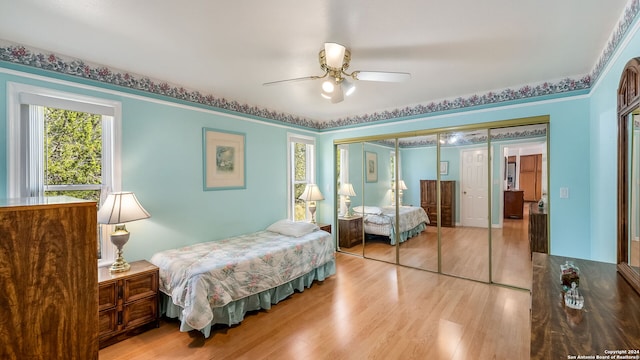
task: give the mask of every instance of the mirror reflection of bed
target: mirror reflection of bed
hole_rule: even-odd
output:
[[[344,232],[349,228],[360,227],[361,235],[353,242],[340,244],[339,250],[373,259],[485,282],[493,282],[527,289],[531,288],[531,262],[528,231],[528,203],[523,201],[518,216],[503,216],[505,191],[521,191],[521,181],[527,177],[520,174],[521,158],[532,153],[540,154],[544,162],[539,164],[538,190],[546,189],[546,123],[491,129],[473,129],[466,131],[443,131],[439,133],[355,143],[341,146],[348,151],[347,171],[343,163],[341,170],[353,185],[357,196],[351,198],[355,219],[344,219],[339,211],[339,231]],[[397,248],[387,232],[374,227],[383,225],[383,216],[394,222],[396,207],[402,220],[402,214],[410,209],[422,209],[428,218],[427,225],[416,229],[409,236],[401,237]],[[435,203],[437,198],[437,180],[440,180],[440,203]],[[379,224],[369,224],[377,218]],[[398,224],[402,231],[408,230]]]

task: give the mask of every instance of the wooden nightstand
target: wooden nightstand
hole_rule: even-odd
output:
[[[362,216],[354,216],[347,218],[339,218],[338,230],[339,244],[340,247],[349,248],[362,243],[363,237],[363,221]]]
[[[126,272],[110,274],[109,267],[101,267],[98,271],[99,293],[99,347],[102,348],[115,343],[159,325],[158,300],[158,291],[159,271],[156,266],[143,260],[130,263],[131,269]]]
[[[324,224],[318,223],[317,225],[320,229],[321,230],[325,231],[329,233],[331,233],[331,224]]]

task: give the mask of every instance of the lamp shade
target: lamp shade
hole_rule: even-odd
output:
[[[327,66],[336,69],[342,69],[344,60],[345,52],[345,47],[339,44],[335,43],[325,43],[324,45],[326,61]]]
[[[398,186],[399,186],[399,190],[407,190],[408,188],[407,189],[406,185],[403,180],[400,180]],[[391,186],[392,190],[394,190],[395,192],[396,186],[395,181],[392,181]]]
[[[341,185],[338,193],[339,195],[348,196],[356,196],[353,186],[351,183],[345,183]]]
[[[105,224],[120,224],[137,220],[149,218],[150,214],[144,209],[137,199],[133,192],[117,192],[109,194],[109,195],[97,213],[98,223]]]
[[[316,184],[307,184],[302,194],[300,195],[299,199],[305,201],[311,201],[324,200],[324,198],[319,188]]]

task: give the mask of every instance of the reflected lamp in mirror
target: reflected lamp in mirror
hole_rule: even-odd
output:
[[[351,212],[351,201],[350,197],[352,196],[356,196],[353,186],[351,183],[345,183],[340,186],[340,188],[338,194],[342,196],[344,196],[344,200],[346,208],[346,212],[344,216],[342,217],[349,218],[353,216]]]
[[[110,268],[111,273],[125,272],[129,270],[130,266],[123,257],[123,253],[122,249],[129,239],[130,234],[123,223],[149,218],[151,216],[141,205],[133,192],[116,192],[108,195],[105,201],[97,213],[98,223],[115,225],[115,228],[110,237],[111,242],[117,247],[117,258]]]
[[[305,201],[307,203],[309,210],[311,214],[311,222],[316,223],[315,217],[316,207],[316,201],[325,200],[319,188],[316,184],[307,184],[303,192],[298,199]]]
[[[402,180],[400,180],[398,184],[398,200],[399,206],[402,206],[402,204],[403,190],[407,190],[408,189],[404,181]],[[396,187],[395,181],[392,181],[392,192],[395,191]]]

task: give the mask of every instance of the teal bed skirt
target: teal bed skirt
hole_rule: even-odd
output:
[[[161,292],[160,309],[160,313],[169,318],[177,318],[181,321],[180,331],[186,332],[193,330],[198,330],[202,332],[207,339],[210,336],[211,326],[215,324],[225,324],[231,326],[241,322],[247,312],[263,309],[270,309],[272,304],[276,304],[293,294],[295,290],[302,292],[313,284],[314,281],[322,281],[326,278],[335,274],[336,270],[335,257],[334,259],[291,281],[271,289],[232,302],[222,307],[213,308],[213,321],[202,329],[194,329],[185,323],[182,318],[182,308],[172,302],[171,297]]]

